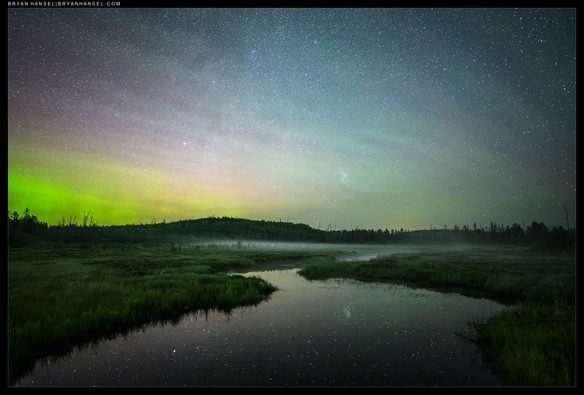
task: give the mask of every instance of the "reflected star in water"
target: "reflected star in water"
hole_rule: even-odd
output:
[[[350,318],[351,316],[351,310],[350,306],[348,306],[344,309],[344,313],[346,318]]]

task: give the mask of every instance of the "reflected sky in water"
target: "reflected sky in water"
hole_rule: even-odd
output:
[[[189,314],[174,324],[158,324],[100,344],[74,351],[67,357],[53,363],[37,364],[36,370],[17,385],[144,386],[267,386],[273,385],[358,386],[489,386],[501,384],[485,364],[478,348],[460,334],[471,334],[467,323],[471,320],[487,318],[504,307],[496,302],[389,284],[373,284],[342,280],[308,281],[297,274],[298,269],[288,269],[245,274],[260,276],[280,288],[270,299],[255,306],[235,309],[229,314],[214,311]]]

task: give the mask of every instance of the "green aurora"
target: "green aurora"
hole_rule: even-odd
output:
[[[12,9],[8,16],[8,212],[27,209],[41,221],[53,224],[90,212],[98,225],[144,223],[217,216],[300,222],[314,227],[423,229],[459,225],[542,221],[549,225],[565,224],[561,203],[575,215],[575,10],[449,9],[224,9]]]

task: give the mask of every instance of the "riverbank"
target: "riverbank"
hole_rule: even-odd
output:
[[[62,243],[55,245],[39,245],[10,249],[8,267],[9,383],[33,366],[35,359],[66,352],[75,344],[94,341],[102,337],[124,332],[150,322],[165,319],[171,320],[187,312],[203,309],[215,309],[227,311],[238,306],[255,304],[267,298],[276,288],[261,279],[227,274],[227,270],[247,267],[254,268],[269,263],[305,259],[320,255],[316,252],[304,252],[242,248],[219,248],[214,245],[193,246],[165,243],[151,245],[131,244]]]
[[[305,266],[299,273],[308,279],[351,278],[363,281],[383,281],[398,282],[421,287],[450,290],[454,287],[459,291],[469,293],[478,292],[493,298],[513,303],[513,308],[498,314],[488,323],[476,324],[478,342],[495,368],[510,385],[537,386],[575,386],[575,252],[535,250],[529,247],[489,245],[466,250],[418,254],[396,254],[367,261],[347,261],[343,262],[323,261]]]
[[[562,386],[575,384],[575,252],[542,252],[527,247],[503,245],[454,246],[441,244],[417,246],[397,244],[386,246],[397,254],[368,261],[339,261],[333,258],[341,253],[340,246],[318,249],[265,248],[237,243],[229,245],[193,245],[173,243],[103,243],[63,243],[59,244],[38,244],[24,248],[11,248],[9,255],[9,372],[11,381],[32,366],[36,359],[68,352],[73,345],[128,331],[154,321],[177,319],[181,314],[200,309],[228,310],[238,306],[257,303],[268,298],[275,288],[264,280],[226,273],[257,268],[282,261],[307,262],[300,274],[309,279],[344,277],[367,281],[403,282],[409,285],[487,297],[511,303],[513,307],[496,316],[487,324],[476,324],[479,343],[497,371],[512,385],[541,385]],[[359,252],[343,250],[346,255],[360,260]],[[366,255],[373,253],[367,248]]]

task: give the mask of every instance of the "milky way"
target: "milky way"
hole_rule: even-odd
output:
[[[90,211],[98,224],[145,223],[214,216],[301,222],[316,227],[334,223],[337,229],[370,228],[424,229],[444,226],[541,221],[549,225],[566,224],[561,204],[576,212],[576,107],[575,9],[208,9],[8,8],[8,211],[29,209],[42,221],[52,223]]]

